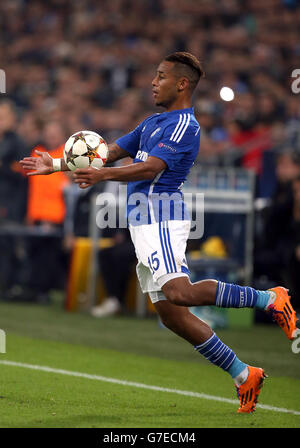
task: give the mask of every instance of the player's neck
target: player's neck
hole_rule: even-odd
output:
[[[189,99],[178,99],[168,106],[166,108],[166,112],[170,112],[176,110],[186,109],[187,108],[191,108],[191,100]]]

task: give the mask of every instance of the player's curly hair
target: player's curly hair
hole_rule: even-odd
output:
[[[188,78],[192,91],[194,90],[198,83],[200,79],[206,75],[204,71],[201,63],[195,56],[190,53],[186,52],[175,52],[170,54],[163,59],[166,61],[175,63],[175,69],[179,77],[180,76],[184,76]]]

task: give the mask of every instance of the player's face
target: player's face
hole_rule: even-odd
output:
[[[158,66],[156,75],[152,82],[152,88],[154,100],[156,105],[159,106],[167,107],[171,104],[176,100],[178,95],[177,82],[178,80],[175,76],[173,69],[174,65],[172,62],[164,61]]]

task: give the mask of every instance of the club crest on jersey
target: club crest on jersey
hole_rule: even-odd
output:
[[[161,130],[160,126],[159,128],[156,128],[152,133],[150,136],[151,139],[156,133],[157,133]]]

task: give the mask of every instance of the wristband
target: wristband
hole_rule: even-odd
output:
[[[56,173],[56,171],[61,171],[61,159],[59,158],[53,158],[53,169]]]

